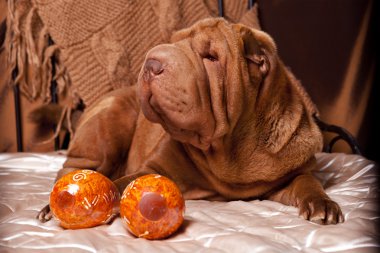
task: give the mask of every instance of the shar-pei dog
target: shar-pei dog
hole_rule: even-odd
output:
[[[81,117],[68,150],[68,158],[59,172],[56,179],[75,169],[94,169],[111,178],[122,192],[130,181],[145,174],[156,173],[166,176],[177,183],[185,199],[231,200],[244,199],[267,199],[298,207],[300,215],[309,220],[325,224],[335,224],[344,220],[340,207],[327,196],[321,184],[312,174],[316,162],[315,153],[321,152],[323,137],[313,117],[317,111],[301,85],[284,65],[277,54],[275,42],[267,33],[237,24],[231,24],[219,17],[200,21],[191,27],[174,33],[170,44],[161,44],[148,51],[140,73],[137,85],[113,91],[87,109]],[[39,214],[38,218],[43,222],[52,217],[48,205]]]

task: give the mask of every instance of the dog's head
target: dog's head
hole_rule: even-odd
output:
[[[184,143],[189,143],[198,148],[204,150],[208,149],[213,140],[220,138],[231,132],[241,118],[252,118],[256,101],[262,85],[278,62],[275,44],[269,35],[261,31],[249,28],[242,25],[231,24],[220,18],[203,20],[189,28],[179,31],[172,36],[171,44],[164,44],[155,47],[148,52],[143,66],[139,76],[139,94],[142,110],[147,119],[153,122],[160,123],[173,138]]]

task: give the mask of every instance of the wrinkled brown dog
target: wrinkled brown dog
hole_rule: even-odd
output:
[[[321,133],[313,119],[314,107],[300,85],[279,59],[274,42],[266,33],[239,25],[232,25],[221,19],[207,19],[173,35],[172,43],[156,46],[148,52],[140,74],[137,86],[114,91],[87,110],[80,120],[75,136],[70,144],[67,160],[56,178],[76,168],[86,168],[95,169],[113,179],[121,191],[136,177],[149,173],[157,173],[167,176],[177,183],[186,199],[232,200],[241,199],[263,198],[298,207],[300,214],[306,219],[327,224],[342,222],[343,216],[338,205],[327,196],[319,182],[312,176],[311,171],[315,165],[315,153],[321,151],[322,141]],[[39,220],[46,220],[50,218],[48,206],[39,213]]]

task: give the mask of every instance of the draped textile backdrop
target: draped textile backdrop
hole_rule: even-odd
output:
[[[47,151],[53,148],[53,144],[39,145],[34,144],[32,126],[27,120],[28,114],[35,107],[51,100],[49,91],[51,79],[57,80],[60,95],[59,100],[66,108],[64,117],[70,118],[72,109],[81,101],[88,106],[107,91],[135,84],[146,51],[154,45],[168,41],[174,31],[186,27],[203,18],[218,15],[218,5],[216,0],[155,0],[145,1],[123,0],[91,0],[81,1],[59,0],[55,1],[41,0],[0,0],[0,21],[8,20],[7,25],[1,25],[0,41],[3,45],[0,54],[0,152],[16,151],[13,96],[11,87],[9,86],[10,70],[17,63],[19,71],[16,79],[22,93],[22,113],[24,141],[24,149],[28,151]],[[371,159],[377,160],[374,148],[378,139],[375,123],[375,105],[378,101],[377,88],[375,84],[378,80],[375,63],[376,56],[374,35],[377,21],[374,12],[376,1],[366,0],[332,0],[305,1],[299,0],[258,0],[258,14],[262,29],[270,34],[277,43],[280,56],[305,87],[318,107],[323,120],[346,128],[357,137],[365,155]],[[256,9],[248,11],[248,1],[224,0],[224,17],[233,22],[241,22],[251,26],[258,26]],[[56,75],[51,74],[52,68],[50,58],[53,54],[57,58]],[[339,143],[335,150],[349,152],[347,145]],[[49,34],[54,44],[49,43]],[[331,135],[326,135],[326,140],[331,139]]]

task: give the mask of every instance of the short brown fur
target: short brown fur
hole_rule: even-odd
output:
[[[68,158],[56,179],[76,168],[95,169],[113,179],[121,191],[136,177],[149,173],[158,173],[169,177],[177,183],[186,199],[232,200],[239,199],[265,198],[298,207],[301,215],[307,219],[327,224],[342,222],[343,216],[338,205],[327,196],[319,182],[310,174],[315,165],[315,153],[321,151],[322,135],[312,116],[316,110],[299,83],[279,59],[274,42],[266,33],[240,25],[232,25],[221,19],[207,19],[173,35],[171,44],[159,45],[148,52],[136,86],[114,91],[98,102],[82,116],[68,151]],[[45,208],[39,215],[41,221],[49,218],[49,209]]]

